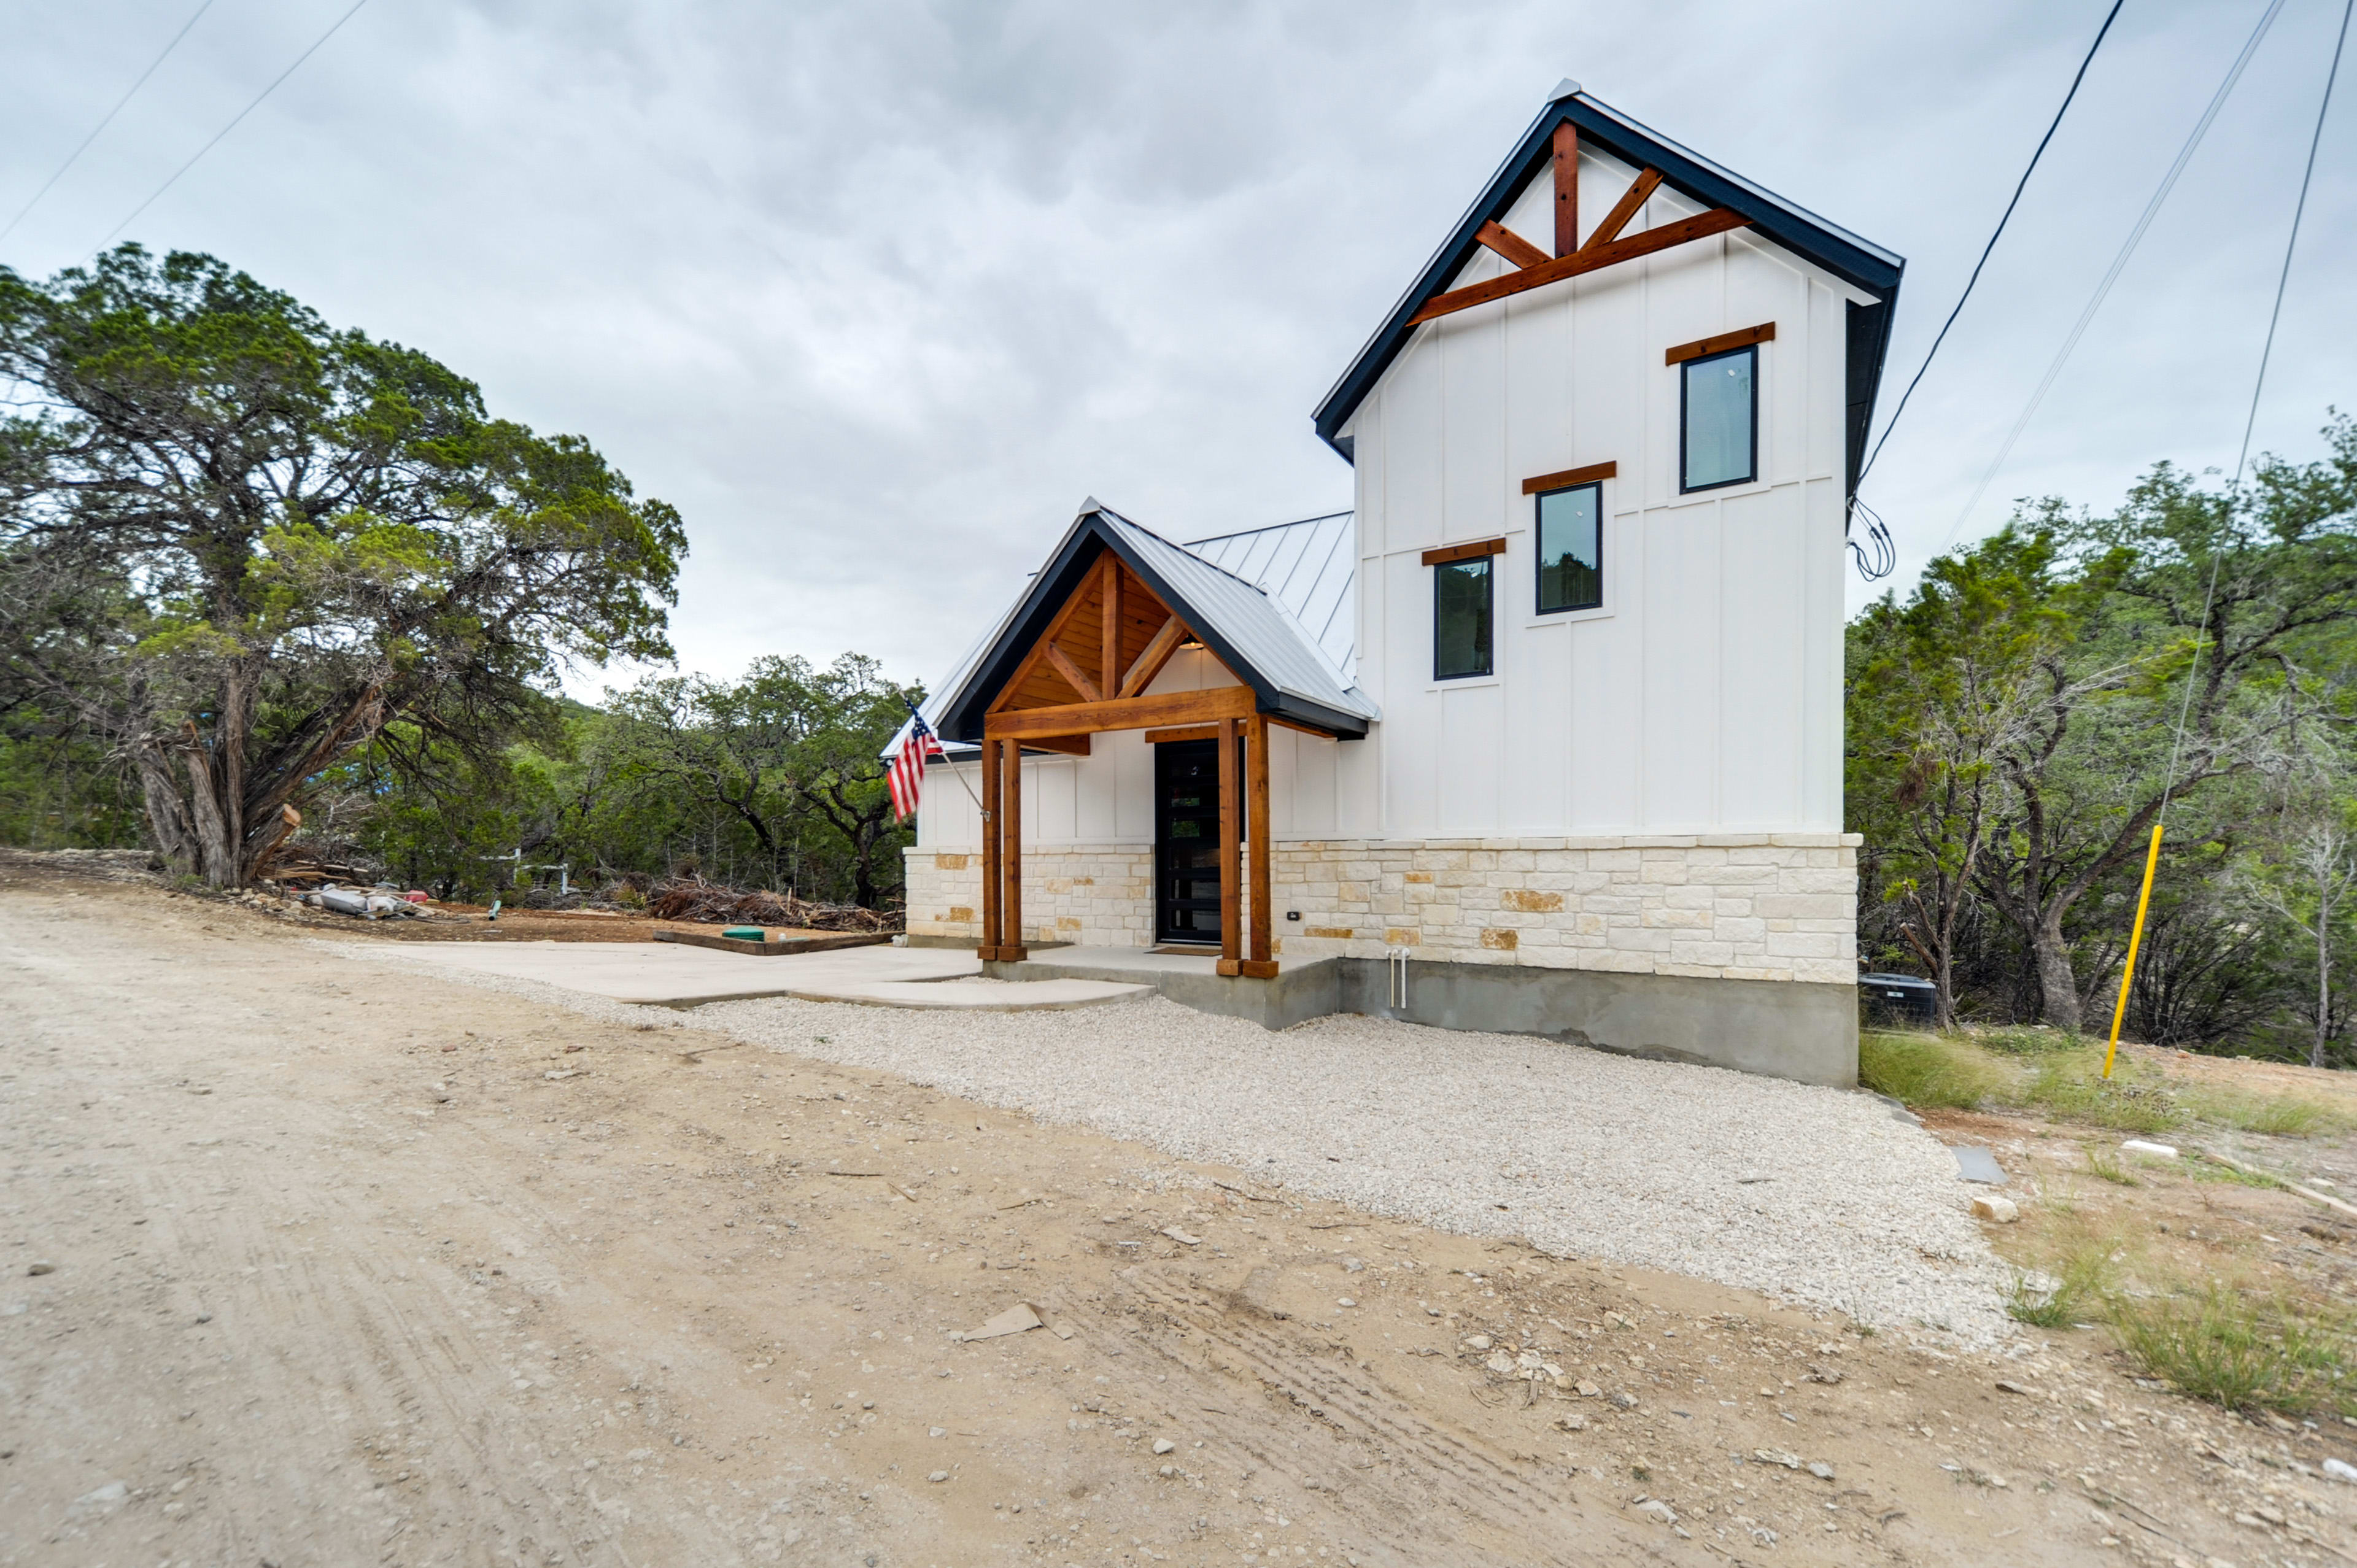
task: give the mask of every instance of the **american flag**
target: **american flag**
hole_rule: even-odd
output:
[[[891,757],[888,772],[889,790],[897,820],[905,821],[918,812],[927,757],[945,754],[937,736],[912,706],[910,725],[903,741]]]

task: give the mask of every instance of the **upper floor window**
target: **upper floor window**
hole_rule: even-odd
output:
[[[1752,345],[1684,360],[1681,366],[1680,489],[1688,491],[1748,482],[1756,478],[1758,347]]]
[[[1601,559],[1601,482],[1592,482],[1541,492],[1536,499],[1537,584],[1536,610],[1540,614],[1599,607],[1603,602]]]
[[[1491,675],[1493,671],[1493,561],[1505,545],[1501,538],[1426,551],[1423,562],[1434,571],[1434,679],[1446,680]]]

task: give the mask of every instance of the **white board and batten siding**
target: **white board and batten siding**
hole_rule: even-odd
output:
[[[1318,823],[1308,789],[1279,835],[1402,838],[1767,832],[1839,832],[1846,302],[1868,297],[1760,237],[1739,230],[1425,323],[1353,413],[1359,606],[1358,678],[1384,715],[1369,740],[1340,746],[1304,739],[1296,773],[1334,768],[1334,820]],[[1679,371],[1663,358],[1671,347],[1773,321],[1777,337],[1760,348],[1758,482],[1683,495],[1678,492]],[[1524,478],[1608,461],[1619,466],[1603,492],[1604,605],[1595,610],[1535,614],[1535,500],[1521,492]],[[1437,682],[1432,674],[1433,585],[1425,549],[1503,535],[1508,544],[1496,562],[1493,675]],[[1582,220],[1592,228],[1637,172],[1588,152],[1581,159]],[[1552,242],[1552,176],[1544,170],[1517,200],[1504,225],[1545,248]],[[1700,209],[1663,188],[1625,231],[1631,233]],[[1462,286],[1510,270],[1484,250],[1451,286]]]

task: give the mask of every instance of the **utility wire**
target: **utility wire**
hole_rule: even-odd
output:
[[[96,248],[102,251],[151,205],[164,194],[335,34],[368,0],[356,0],[354,4],[228,123],[106,236]]]
[[[1999,449],[1992,464],[1942,541],[1940,551],[1943,553],[1953,541],[2002,467],[2140,242],[2283,6],[2284,0],[2272,0],[2135,226]]]
[[[2237,496],[2246,465],[2256,416],[2260,403],[2321,137],[2357,0],[2344,0],[2344,10],[2309,147],[2285,252],[2229,496],[2230,507]],[[2209,579],[2173,743],[2169,768],[2165,776],[2160,816],[2163,822],[2174,783],[2217,581],[2223,552],[2213,546]]]
[[[203,0],[195,12],[94,127],[6,224],[0,228],[0,239],[5,239],[41,200],[119,113],[208,10],[214,0]]]
[[[2115,0],[2080,65],[2051,123],[2036,147],[2007,206],[1975,265],[1964,289],[1898,403],[1859,473],[1859,483],[1864,480],[1967,300],[2023,195],[2027,186],[2081,86],[2098,50],[2126,1]]]

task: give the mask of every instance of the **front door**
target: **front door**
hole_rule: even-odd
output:
[[[1221,940],[1220,787],[1216,740],[1168,742],[1156,746],[1156,937],[1158,941],[1217,945]]]

